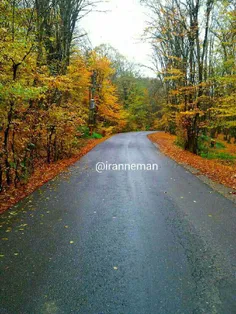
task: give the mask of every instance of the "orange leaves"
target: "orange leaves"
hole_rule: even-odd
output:
[[[91,70],[95,70],[106,79],[110,77],[114,72],[114,68],[113,70],[111,66],[111,61],[107,58],[106,57],[102,57],[99,55],[94,51],[92,51],[88,59],[88,63],[89,67]]]
[[[191,166],[199,170],[201,174],[205,175],[213,180],[226,185],[232,188],[236,189],[236,176],[234,175],[235,171],[235,167],[221,164],[223,163],[217,160],[213,160],[205,159],[190,152],[182,149],[174,144],[177,137],[166,133],[159,132],[154,134],[148,135],[149,139],[158,144],[162,152],[176,161],[180,163],[186,164]]]
[[[111,61],[105,57],[100,55],[94,51],[92,51],[88,59],[88,65],[91,73],[95,73],[95,77],[93,85],[94,93],[93,98],[94,96],[97,106],[97,121],[99,128],[110,127],[119,127],[123,124],[124,117],[124,113],[121,106],[118,101],[117,92],[117,88],[112,82],[111,77],[113,73],[114,75],[114,70],[111,66]]]
[[[71,158],[59,161],[53,164],[38,164],[34,173],[31,177],[31,180],[27,184],[19,186],[17,189],[12,186],[5,194],[0,195],[0,213],[6,210],[17,202],[31,193],[36,189],[45,183],[53,178],[58,174],[64,170],[69,166],[74,163],[87,153],[97,145],[106,139],[108,137],[101,139],[92,139],[82,142],[82,148]]]
[[[121,131],[124,124],[124,117],[121,107],[118,103],[116,88],[111,81],[111,76],[114,71],[111,67],[111,63],[107,58],[99,56],[93,51],[89,57],[76,51],[71,58],[70,65],[64,75],[52,75],[51,71],[49,66],[37,66],[37,61],[34,54],[26,60],[16,80],[13,82],[10,69],[5,76],[10,83],[0,84],[0,94],[3,104],[0,109],[0,116],[3,120],[1,133],[0,154],[2,167],[0,175],[1,188],[9,191],[9,195],[17,194],[12,199],[19,199],[18,190],[12,187],[13,181],[18,188],[21,183],[36,186],[39,179],[35,179],[35,168],[40,163],[42,168],[47,167],[45,163],[50,163],[73,156],[81,145],[81,135],[77,130],[82,126],[86,126],[88,121],[89,93],[91,86],[91,72],[96,71],[96,78],[94,94],[97,105],[97,117],[98,127],[111,132],[117,130]],[[4,132],[7,133],[7,143],[4,144]],[[6,199],[8,205],[10,197]],[[0,72],[0,81],[3,79]],[[37,180],[36,184],[31,180]],[[7,192],[3,198],[8,196]]]

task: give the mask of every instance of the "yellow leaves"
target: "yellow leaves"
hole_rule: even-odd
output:
[[[172,60],[179,61],[177,62],[182,62],[182,59],[179,57],[172,55],[167,55],[168,58]]]
[[[165,82],[166,81],[173,80],[178,80],[184,77],[184,74],[180,69],[176,68],[171,68],[164,71],[165,76],[164,77]]]
[[[116,125],[119,126],[123,123],[124,117],[124,113],[121,106],[118,102],[117,92],[117,88],[113,84],[111,80],[111,76],[114,72],[114,70],[111,66],[111,61],[104,57],[100,55],[93,50],[88,57],[88,63],[91,74],[94,73],[94,79],[93,86],[95,89],[95,99],[97,106],[98,110],[97,121],[101,121],[101,128],[104,122],[106,124],[111,124],[111,128]]]
[[[65,76],[58,76],[54,78],[54,77],[45,78],[46,83],[47,81],[48,87],[48,88],[53,89],[58,89],[62,91],[68,91],[70,88],[71,84],[71,80],[68,76],[64,75]]]
[[[196,114],[196,112],[194,111],[183,111],[185,112],[181,112],[179,113],[183,116],[186,116],[190,117],[191,116],[195,116]]]
[[[111,66],[111,62],[108,58],[104,57],[102,57],[94,51],[92,51],[89,56],[88,61],[89,67],[92,71],[95,70],[99,73],[97,74],[104,77],[104,79],[110,78],[109,77],[114,73],[114,69]]]

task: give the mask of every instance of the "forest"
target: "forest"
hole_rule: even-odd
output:
[[[0,5],[0,191],[5,191],[11,186],[27,182],[34,170],[43,163],[51,163],[70,157],[80,148],[86,138],[96,138],[120,132],[147,130],[163,130],[177,135],[177,144],[196,155],[205,148],[205,138],[215,139],[220,133],[228,143],[235,143],[236,137],[236,3],[230,0],[187,0],[183,2],[178,0],[142,0],[141,3],[149,13],[148,22],[142,38],[151,43],[153,52],[152,59],[155,78],[147,78],[142,76],[138,65],[129,61],[114,48],[106,44],[92,48],[79,26],[79,21],[87,14],[99,7],[99,1],[87,0],[1,0]]]
[[[236,313],[236,227],[236,0],[0,0],[0,265],[1,281],[0,314],[136,314],[231,314]]]
[[[163,88],[159,112],[162,118],[157,121],[156,128],[163,128],[170,133],[177,134],[179,144],[185,149],[195,154],[199,153],[204,135],[214,138],[219,134],[224,134],[224,140],[236,142],[236,20],[236,2],[232,0],[188,0],[184,1],[176,0],[159,1],[151,0],[143,0],[142,3],[148,8],[150,13],[148,26],[145,31],[146,37],[151,42],[153,49],[153,65]]]
[[[76,23],[95,6],[96,2],[72,0],[49,1],[37,0],[12,1],[5,0],[0,2],[0,115],[1,119],[0,128],[0,190],[19,183],[27,181],[37,165],[43,162],[51,163],[70,156],[80,147],[82,139],[87,136],[98,137],[102,135],[131,130],[135,130],[149,128],[148,119],[151,113],[150,101],[147,89],[150,79],[141,79],[135,65],[129,62],[113,48],[105,44],[92,50],[77,28]],[[95,100],[96,106],[92,122],[90,117],[89,102],[92,96]],[[96,122],[94,134],[89,134],[89,124]]]

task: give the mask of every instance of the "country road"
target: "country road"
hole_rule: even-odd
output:
[[[74,165],[25,199],[11,210],[1,216],[1,299],[0,314],[67,314],[71,313],[88,314],[175,314],[180,313],[229,314],[236,313],[236,248],[235,244],[236,208],[234,204],[213,190],[184,168],[162,154],[147,138],[148,132],[117,134],[96,147]],[[159,171],[105,171],[99,174],[95,168],[97,162],[120,163],[158,164]]]

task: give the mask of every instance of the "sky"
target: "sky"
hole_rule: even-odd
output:
[[[109,11],[105,13],[101,12],[91,12],[80,21],[80,27],[84,28],[88,35],[93,47],[95,47],[103,43],[112,45],[116,49],[129,60],[138,63],[143,64],[147,66],[151,66],[151,46],[147,43],[141,42],[141,37],[145,28],[147,18],[145,14],[145,8],[139,4],[139,0],[108,0],[105,4],[99,5],[98,9]],[[156,76],[151,70],[145,68],[141,68],[141,73],[145,76]]]

